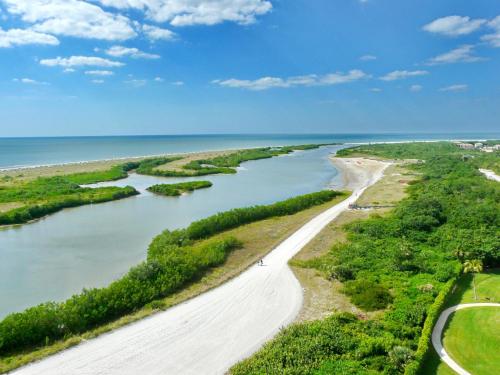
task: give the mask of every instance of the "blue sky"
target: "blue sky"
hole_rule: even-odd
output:
[[[390,0],[5,0],[0,0],[0,136],[233,133],[469,132],[500,130],[500,2],[489,0],[426,0],[412,1]]]

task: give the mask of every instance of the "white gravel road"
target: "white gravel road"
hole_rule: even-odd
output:
[[[470,303],[468,304],[461,304],[453,306],[444,310],[441,314],[436,324],[433,329],[432,336],[432,343],[437,353],[444,362],[459,375],[472,375],[464,369],[456,362],[452,359],[443,347],[441,339],[443,330],[448,319],[451,314],[458,310],[469,308],[492,307],[500,307],[500,303]]]
[[[479,171],[485,175],[487,179],[489,179],[495,181],[500,182],[500,176],[495,173],[494,171],[485,169],[479,169]]]
[[[25,375],[85,375],[112,374],[127,375],[146,374],[150,375],[189,374],[222,374],[240,360],[252,354],[284,327],[293,321],[302,306],[302,288],[286,263],[328,224],[360,196],[365,188],[378,180],[388,164],[364,159],[351,159],[343,161],[351,172],[357,175],[358,179],[352,196],[314,218],[277,247],[264,258],[264,266],[255,265],[237,277],[219,287],[177,306],[88,341],[43,360],[16,370],[12,374]]]

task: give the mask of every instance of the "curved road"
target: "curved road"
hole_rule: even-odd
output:
[[[150,375],[181,374],[223,374],[234,364],[255,352],[265,342],[294,320],[300,310],[302,302],[302,288],[286,263],[326,226],[360,196],[365,189],[380,178],[388,164],[372,161],[347,160],[349,167],[363,177],[350,197],[314,218],[277,247],[264,258],[264,266],[254,266],[235,278],[215,289],[167,310],[88,341],[43,360],[14,371],[17,375],[105,375],[115,374],[126,375],[146,374]]]
[[[432,335],[432,343],[437,353],[443,361],[459,375],[472,375],[464,369],[453,360],[448,354],[444,348],[441,341],[442,332],[446,323],[448,319],[451,314],[458,310],[469,308],[486,307],[500,307],[500,303],[472,303],[468,304],[462,304],[453,306],[443,311],[440,316],[433,330]]]

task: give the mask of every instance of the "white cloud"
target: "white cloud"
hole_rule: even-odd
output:
[[[487,34],[481,37],[481,41],[482,40],[489,43],[494,47],[500,48],[500,16],[498,16],[489,22],[488,21],[488,26],[494,30],[494,32],[489,34]]]
[[[376,60],[377,58],[376,56],[372,55],[364,55],[360,57],[360,60],[363,61],[369,61]]]
[[[74,68],[66,68],[62,71],[65,73],[72,73],[76,71]]]
[[[470,17],[453,15],[454,16],[450,16],[439,18],[424,26],[423,30],[433,33],[442,34],[448,36],[460,36],[469,34],[477,30],[487,22],[483,19],[471,19]]]
[[[429,74],[429,72],[424,70],[409,71],[405,70],[398,70],[391,72],[380,78],[382,80],[387,81],[391,81],[409,78],[410,77],[421,76]]]
[[[474,55],[474,45],[463,45],[444,54],[439,55],[428,60],[427,65],[435,65],[457,63],[469,63],[481,61],[485,59]]]
[[[17,79],[17,78],[12,80],[15,82],[17,82],[25,84],[34,85],[49,85],[49,83],[45,82],[37,81],[29,78],[25,78]]]
[[[141,87],[146,85],[147,84],[147,80],[143,79],[133,79],[129,80],[123,82],[127,84],[128,84],[134,87]]]
[[[156,0],[98,0],[102,5],[113,7],[120,9],[137,9],[145,12],[147,18],[151,19],[157,22],[168,22],[174,26],[203,25],[212,25],[221,23],[226,21],[235,22],[239,24],[250,24],[256,22],[256,17],[268,13],[272,8],[271,2],[267,0]]]
[[[170,30],[150,25],[143,25],[142,29],[144,33],[149,39],[154,41],[163,40],[171,40],[175,39],[176,34]]]
[[[278,77],[264,77],[254,80],[242,80],[238,79],[218,80],[211,81],[213,83],[225,87],[240,88],[257,91],[267,90],[273,88],[287,88],[301,86],[328,86],[351,82],[370,77],[361,70],[352,70],[347,73],[338,72],[321,76],[314,75],[296,76],[283,79]]]
[[[99,84],[103,84],[105,81],[101,79],[95,79],[90,81],[92,82],[90,83]]]
[[[0,48],[5,48],[12,47],[18,45],[38,44],[41,45],[59,45],[59,40],[55,37],[48,34],[35,31],[28,29],[14,29],[4,30],[0,28]]]
[[[155,77],[154,80],[156,82],[161,82],[159,83],[164,82],[164,79],[160,77]]]
[[[375,93],[382,92],[382,89],[375,87],[374,88],[370,88],[371,93],[372,92],[377,92]]]
[[[439,91],[444,92],[456,92],[465,91],[468,89],[468,85],[464,84],[455,84],[446,87],[440,88]]]
[[[141,58],[148,59],[157,59],[161,57],[159,55],[147,53],[143,52],[136,48],[129,48],[121,46],[113,46],[107,50],[106,49],[106,54],[115,57],[124,57],[129,56],[137,59]]]
[[[112,40],[125,40],[136,36],[136,33],[132,27],[129,19],[121,15],[116,15],[105,11],[98,6],[85,1],[77,0],[3,0],[9,13],[15,15],[20,16],[23,21],[32,24],[31,29],[38,32],[59,35],[93,39]]]
[[[98,57],[80,56],[72,56],[68,58],[59,57],[51,59],[44,59],[40,61],[40,65],[51,66],[59,66],[63,67],[68,68],[79,66],[88,66],[111,67],[120,67],[124,65],[123,63],[110,60]]]
[[[105,70],[92,70],[88,71],[85,71],[86,76],[87,75],[100,76],[110,76],[114,75],[114,73],[113,71]]]
[[[221,81],[219,79],[211,82],[224,87],[237,88],[243,88],[258,91],[273,88],[279,87],[283,88],[285,87],[289,87],[284,80],[280,78],[270,77],[264,77],[253,81],[249,80],[230,79]]]
[[[184,84],[184,82],[182,81],[176,81],[172,82],[172,85],[179,86],[183,86]]]
[[[410,86],[409,90],[412,92],[418,92],[422,91],[423,87],[423,86],[415,84],[415,85]]]

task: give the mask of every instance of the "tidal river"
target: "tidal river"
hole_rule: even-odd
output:
[[[268,159],[243,163],[237,174],[209,176],[202,178],[213,182],[213,187],[179,197],[160,197],[147,192],[145,188],[158,183],[172,183],[191,179],[152,177],[133,174],[126,179],[105,184],[121,186],[131,185],[140,191],[141,195],[113,202],[67,209],[31,224],[0,230],[0,319],[9,313],[19,311],[45,301],[61,301],[86,288],[104,286],[125,273],[132,266],[145,259],[147,247],[153,237],[165,229],[181,228],[196,220],[224,210],[258,204],[267,204],[294,196],[320,190],[330,186],[341,187],[341,178],[327,158],[341,146],[328,146],[317,150],[296,152],[292,154]]]

